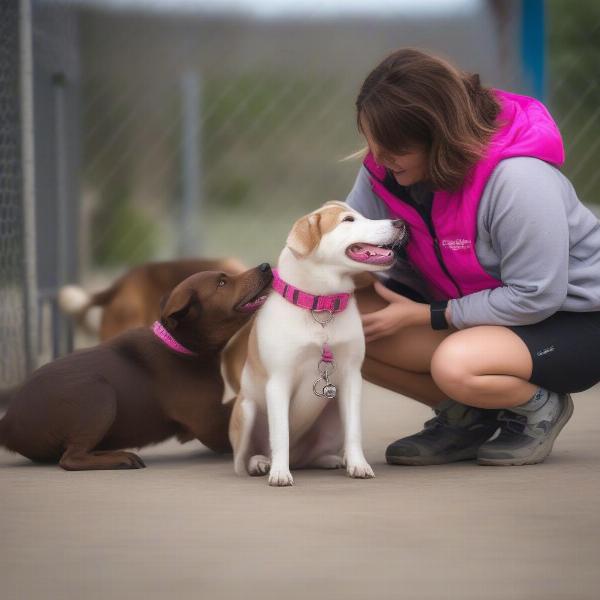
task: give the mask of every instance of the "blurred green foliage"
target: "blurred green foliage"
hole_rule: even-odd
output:
[[[92,228],[92,240],[95,262],[102,267],[115,267],[125,264],[134,265],[144,261],[156,255],[159,237],[159,225],[140,209],[131,205],[126,196],[116,195],[102,205],[102,209],[96,213]]]
[[[567,160],[564,171],[574,185],[582,201],[590,203],[600,203],[600,169],[598,164],[600,155],[600,2],[596,0],[549,0],[547,4],[548,18],[548,102],[561,130],[565,143]]]
[[[213,253],[245,255],[245,247],[256,246],[254,241],[260,238],[265,253],[272,256],[295,218],[332,198],[345,199],[360,163],[340,163],[339,159],[358,148],[360,144],[353,119],[354,88],[325,74],[263,69],[205,76],[201,81],[201,176],[203,211],[202,220],[212,226],[202,228],[203,247]],[[106,104],[98,103],[93,122],[87,126],[86,179],[99,193],[92,229],[92,260],[99,267],[154,258],[160,253],[157,240],[147,233],[151,214],[177,218],[181,190],[180,163],[181,100],[178,82],[176,78],[165,86],[168,91],[140,101],[140,95],[128,96],[125,88],[116,85]],[[99,93],[94,84],[90,82],[89,97]],[[267,241],[264,235],[266,222],[270,234]]]

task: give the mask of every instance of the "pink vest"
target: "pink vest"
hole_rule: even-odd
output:
[[[435,191],[431,216],[435,233],[433,237],[420,214],[411,206],[396,196],[384,186],[386,169],[375,162],[370,152],[364,160],[364,165],[370,173],[371,186],[375,194],[385,202],[392,218],[401,218],[407,222],[411,234],[406,249],[409,260],[428,283],[433,298],[440,300],[460,297],[486,289],[491,289],[501,286],[502,282],[487,274],[477,259],[475,248],[477,229],[477,210],[486,184],[492,172],[502,159],[520,156],[535,157],[557,166],[564,162],[564,151],[559,130],[544,105],[535,99],[499,90],[493,90],[501,106],[501,112],[498,118],[500,128],[493,136],[484,156],[470,171],[462,187],[457,192]]]

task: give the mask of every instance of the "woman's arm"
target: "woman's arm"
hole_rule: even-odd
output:
[[[567,295],[569,252],[569,229],[563,194],[567,193],[567,180],[553,167],[537,159],[523,157],[504,160],[493,173],[484,193],[488,195],[480,207],[486,228],[489,232],[493,249],[500,258],[500,275],[504,285],[492,290],[485,290],[450,301],[449,306],[453,325],[459,329],[477,325],[493,324],[504,325],[524,325],[538,322],[550,316],[560,309]]]

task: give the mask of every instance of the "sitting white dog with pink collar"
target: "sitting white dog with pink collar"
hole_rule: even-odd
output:
[[[240,392],[237,397],[230,424],[230,437],[234,452],[234,467],[237,474],[263,475],[269,472],[269,484],[275,486],[294,485],[290,468],[316,467],[330,469],[345,466],[349,475],[356,478],[372,478],[374,473],[364,456],[362,447],[360,407],[362,388],[361,368],[365,352],[365,343],[359,312],[353,294],[355,285],[352,276],[360,272],[388,269],[395,260],[393,246],[403,245],[408,235],[404,221],[368,220],[343,202],[328,202],[321,208],[298,220],[293,226],[274,272],[273,289],[256,317],[249,337],[247,358],[242,372]]]

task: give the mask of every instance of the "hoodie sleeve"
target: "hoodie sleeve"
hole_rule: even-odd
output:
[[[534,158],[516,158],[503,161],[492,174],[484,192],[478,219],[489,233],[492,247],[500,260],[500,275],[503,285],[493,290],[483,290],[449,302],[452,325],[459,329],[485,324],[512,326],[532,324],[543,320],[558,311],[564,303],[567,294],[569,251],[569,231],[565,205],[562,197],[563,187],[558,171],[548,164]]]

